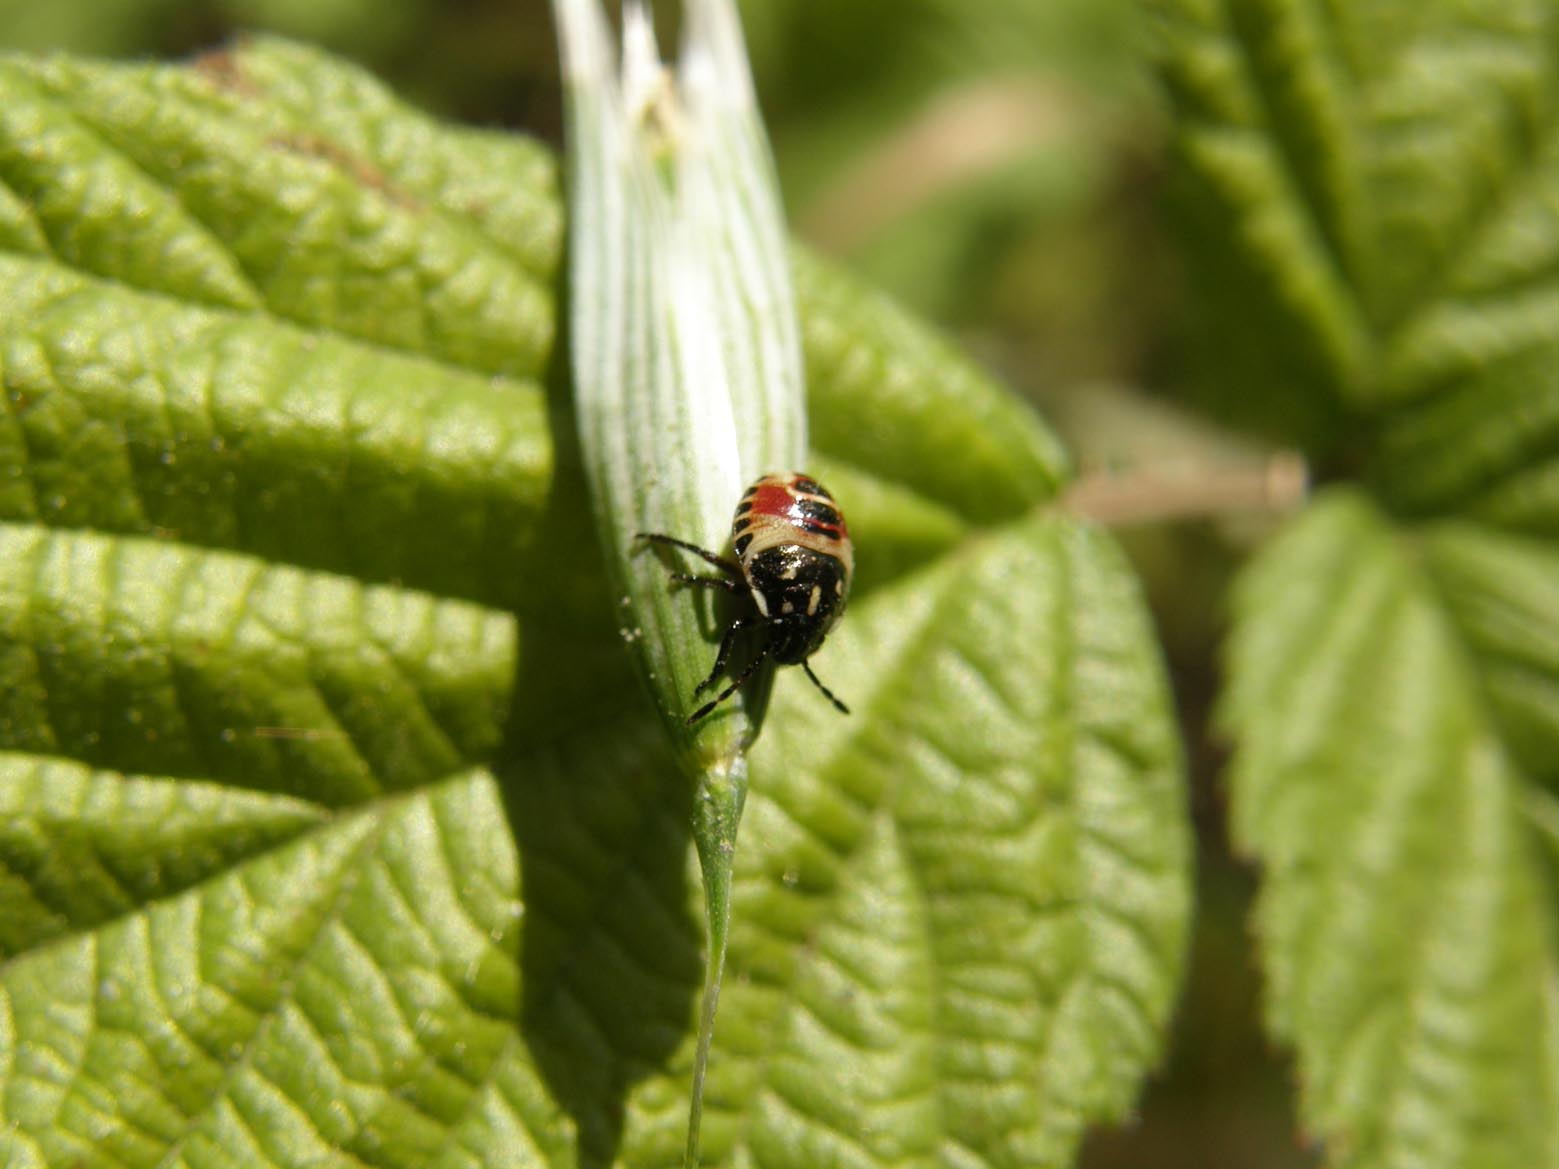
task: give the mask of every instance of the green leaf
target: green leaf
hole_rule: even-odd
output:
[[[667,1165],[682,1152],[703,939],[690,861],[691,792],[628,665],[590,530],[554,345],[560,221],[553,159],[535,143],[437,126],[352,69],[296,46],[261,39],[178,69],[8,58],[0,62],[0,852],[0,1161],[12,1166]],[[863,574],[850,614],[816,664],[857,711],[842,719],[799,678],[782,675],[754,763],[748,830],[739,853],[725,1007],[712,1059],[704,1146],[711,1156],[781,1166],[966,1156],[994,1163],[1065,1162],[1088,1124],[1123,1114],[1161,1040],[1185,945],[1188,857],[1182,781],[1166,688],[1136,589],[1106,536],[1047,510],[1065,471],[1056,443],[1030,413],[893,309],[805,259],[798,266],[815,443],[851,517]]]
[[[1475,524],[1451,523],[1434,528],[1426,545],[1427,564],[1433,569],[1437,590],[1464,641],[1492,715],[1511,754],[1528,775],[1554,794],[1559,791],[1559,642],[1559,549],[1551,542],[1493,532]]]
[[[835,635],[829,671],[865,718],[845,724],[799,687],[780,691],[769,730],[756,748],[731,945],[750,977],[727,984],[721,1026],[733,1052],[713,1070],[705,1131],[722,1132],[756,1163],[936,1162],[951,1141],[997,1163],[1066,1164],[1090,1119],[1124,1114],[1137,1070],[1152,1058],[1182,952],[1187,854],[1175,740],[1147,623],[1119,552],[1101,533],[1041,514],[988,533],[921,573],[869,597]],[[1042,644],[1042,657],[1013,651]]]
[[[1468,646],[1440,591],[1447,584],[1466,606],[1482,607],[1476,625],[1490,642],[1535,584],[1553,594],[1553,552],[1500,551],[1523,579],[1488,589],[1471,577],[1494,567],[1484,537],[1454,527],[1430,532],[1418,552],[1361,496],[1340,491],[1316,506],[1265,552],[1240,583],[1225,716],[1242,743],[1233,774],[1237,840],[1267,865],[1257,923],[1269,972],[1269,1018],[1277,1035],[1297,1043],[1307,1121],[1330,1142],[1330,1163],[1339,1165],[1534,1166],[1559,1162],[1559,1012],[1552,996],[1559,970],[1553,887],[1546,874],[1556,855],[1553,739],[1540,771],[1529,770],[1503,738],[1497,710],[1468,667]],[[1559,656],[1550,652],[1543,669],[1550,698]],[[1531,693],[1503,679],[1506,696]],[[1544,650],[1528,644],[1528,663]]]
[[[1210,346],[1204,355],[1232,413],[1263,421],[1369,490],[1336,490],[1255,560],[1238,588],[1225,716],[1239,743],[1232,776],[1236,837],[1267,869],[1259,916],[1272,1028],[1297,1048],[1305,1119],[1335,1165],[1522,1166],[1559,1164],[1559,1032],[1556,1028],[1555,759],[1559,759],[1559,461],[1559,335],[1552,329],[1559,200],[1559,8],[1548,0],[1486,5],[1385,0],[1331,7],[1300,0],[1166,3],[1165,73],[1176,101],[1182,204]]]
[[[1426,515],[1452,509],[1550,535],[1559,532],[1553,370],[1559,367],[1559,340],[1551,327],[1559,243],[1559,170],[1552,165],[1559,97],[1558,9],[1548,0],[1482,5],[1382,0],[1331,8],[1305,0],[1243,0],[1223,6],[1195,0],[1158,0],[1166,19],[1165,75],[1176,103],[1180,207],[1205,357],[1201,371],[1228,409],[1317,451],[1350,455],[1366,465],[1393,506]]]

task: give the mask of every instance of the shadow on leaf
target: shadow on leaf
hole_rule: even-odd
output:
[[[525,910],[521,949],[521,1030],[534,1062],[553,1096],[576,1125],[580,1166],[612,1165],[622,1138],[626,1100],[634,1083],[658,1072],[687,1037],[701,978],[701,930],[688,908],[689,789],[662,743],[661,731],[648,716],[626,715],[515,756],[501,773],[506,810],[518,844]]]

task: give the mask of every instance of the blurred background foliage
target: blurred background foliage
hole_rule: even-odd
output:
[[[1151,72],[1151,18],[1135,0],[740,0],[758,86],[794,228],[812,246],[861,272],[937,322],[1040,407],[1070,442],[1083,476],[1148,469],[1172,482],[1260,464],[1266,453],[1182,411],[1176,402],[1177,283],[1161,207],[1166,181],[1166,115]],[[1223,750],[1206,732],[1226,578],[1255,533],[1250,525],[1191,521],[1119,528],[1151,594],[1173,671],[1188,743],[1201,843],[1197,939],[1170,1062],[1148,1087],[1134,1125],[1093,1136],[1082,1159],[1088,1167],[1295,1166],[1316,1163],[1294,1136],[1288,1068],[1269,1050],[1259,1030],[1259,987],[1245,928],[1252,878],[1226,851],[1218,776]],[[561,122],[553,31],[545,0],[0,0],[0,48],[173,59],[217,46],[247,29],[268,30],[326,47],[371,69],[412,100],[451,120],[528,132],[557,143]]]

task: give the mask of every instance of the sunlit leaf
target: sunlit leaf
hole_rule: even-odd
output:
[[[629,669],[590,528],[556,343],[561,221],[552,156],[528,141],[444,127],[404,107],[361,73],[297,46],[262,39],[180,68],[7,58],[0,68],[0,726],[0,1161],[12,1166],[665,1165],[683,1148],[702,940],[689,834],[691,794]],[[1164,681],[1138,597],[1107,536],[1047,511],[1066,470],[1055,442],[1032,414],[892,307],[804,259],[797,268],[815,447],[853,522],[862,572],[850,615],[815,664],[857,711],[843,719],[800,678],[778,678],[739,859],[727,998],[712,1064],[706,1150],[780,1166],[969,1156],[994,1163],[1065,1162],[1088,1124],[1123,1114],[1160,1045],[1187,929],[1188,861],[1179,760]]]

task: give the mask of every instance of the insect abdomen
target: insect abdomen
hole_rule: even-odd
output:
[[[754,559],[769,548],[792,544],[838,561],[842,567],[845,589],[853,569],[853,549],[847,525],[832,496],[815,480],[802,474],[768,474],[749,487],[738,504],[733,524],[733,545],[744,572],[750,575]]]

